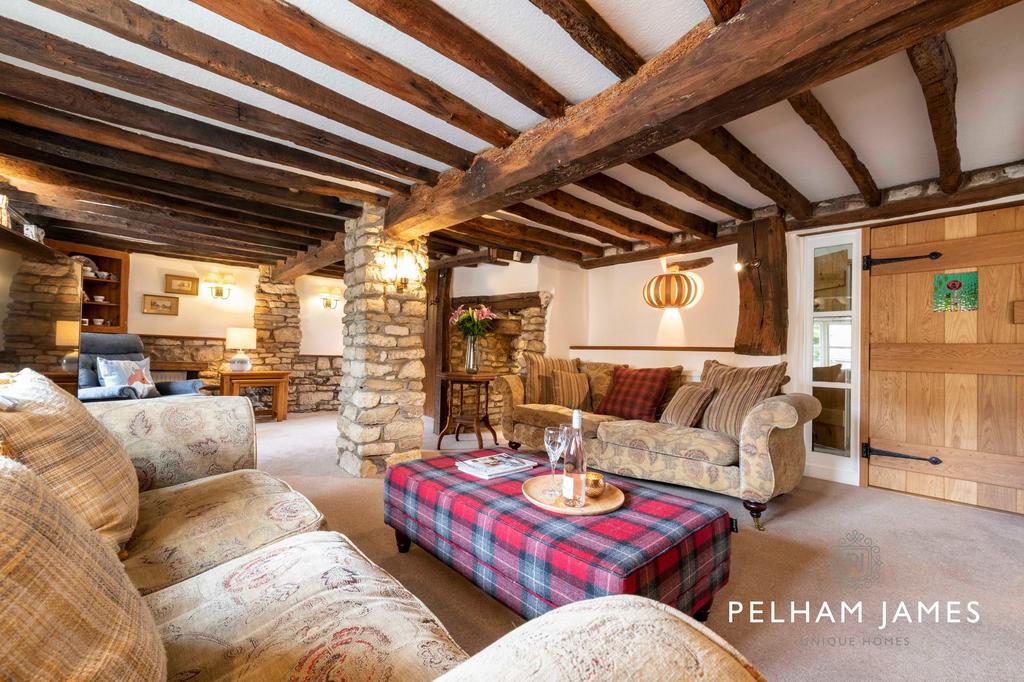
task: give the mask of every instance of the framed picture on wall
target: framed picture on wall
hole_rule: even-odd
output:
[[[179,309],[179,298],[171,296],[166,296],[143,294],[143,307],[142,312],[146,314],[151,314],[177,316]]]
[[[199,293],[199,277],[192,277],[167,274],[165,278],[164,292],[171,294],[197,296]]]

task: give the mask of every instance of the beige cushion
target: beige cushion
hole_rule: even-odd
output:
[[[628,368],[628,365],[615,363],[593,362],[580,360],[579,365],[579,371],[587,375],[590,391],[590,401],[588,409],[591,411],[597,407],[610,390],[613,382],[614,375],[616,368]]]
[[[572,409],[585,409],[589,403],[589,388],[587,376],[583,373],[554,370],[553,375],[553,403],[562,406]]]
[[[572,410],[562,406],[547,404],[526,404],[513,407],[513,421],[542,429],[549,426],[556,426],[571,423],[572,415]],[[619,421],[620,418],[609,415],[600,415],[587,412],[582,412],[584,437],[592,437],[596,435],[598,425],[606,422]]]
[[[733,367],[709,360],[705,362],[700,384],[716,389],[716,393],[705,411],[701,424],[702,428],[723,432],[738,438],[746,414],[758,403],[777,394],[785,380],[786,362],[768,366],[745,368]]]
[[[273,680],[432,680],[467,658],[430,611],[396,580],[365,557],[342,535],[325,531],[292,536],[145,597],[163,637],[168,654],[168,679],[256,681]]]
[[[524,383],[526,403],[548,404],[553,402],[553,380],[552,373],[556,370],[571,372],[578,372],[578,359],[560,359],[552,358],[533,352],[524,352],[522,358],[523,366],[525,373]]]
[[[700,384],[687,384],[680,387],[670,399],[669,405],[662,413],[660,419],[661,423],[677,426],[692,427],[696,426],[700,421],[704,411],[714,395],[716,389],[707,387]]]
[[[139,521],[135,534],[127,546],[128,557],[123,564],[133,582],[144,595],[198,574],[212,567],[293,534],[319,530],[324,517],[305,497],[291,489],[287,483],[259,471],[243,470],[209,477],[170,487],[148,491],[140,495]]]
[[[136,523],[138,511],[138,481],[130,459],[121,443],[91,415],[80,402],[41,374],[26,368],[15,375],[6,375],[9,383],[0,384],[0,435],[15,459],[29,467],[92,528],[96,530],[117,549],[130,538]]]
[[[536,682],[552,680],[628,680],[746,682],[763,682],[764,678],[743,656],[714,632],[672,607],[640,596],[618,595],[576,602],[551,611],[518,627],[440,679],[449,682],[486,680],[490,682]]]
[[[13,680],[159,680],[165,677],[165,657],[162,643],[150,613],[106,542],[27,468],[11,460],[0,458],[0,644],[0,678]]]
[[[597,431],[598,439],[603,442],[661,455],[694,460],[722,466],[732,466],[739,462],[739,448],[737,440],[726,434],[715,431],[634,420],[600,424]]]

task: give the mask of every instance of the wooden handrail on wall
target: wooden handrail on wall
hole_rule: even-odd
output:
[[[623,345],[619,346],[615,345],[570,345],[569,350],[613,350],[636,351],[658,351],[711,352],[734,352],[734,347],[692,346],[633,346]]]

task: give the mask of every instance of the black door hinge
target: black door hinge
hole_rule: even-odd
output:
[[[927,254],[912,256],[885,258],[874,258],[869,255],[864,255],[863,260],[862,269],[865,271],[870,271],[874,265],[879,265],[917,260],[927,259],[936,260],[942,257],[942,252],[934,251]]]
[[[883,450],[872,448],[869,443],[862,443],[861,450],[861,454],[862,458],[870,459],[871,456],[882,457],[888,457],[929,462],[932,466],[942,464],[942,460],[936,456],[926,457],[910,455]]]

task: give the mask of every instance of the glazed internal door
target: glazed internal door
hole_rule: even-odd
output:
[[[1024,514],[1024,320],[1014,315],[1015,302],[1024,301],[1024,208],[1008,208],[871,229],[870,243],[862,246],[877,261],[871,268],[868,285],[869,363],[869,485]],[[935,275],[977,272],[976,310],[972,310],[970,273],[952,285]],[[887,456],[882,451],[922,458],[937,457],[941,463]],[[936,258],[915,258],[934,252],[942,253]],[[909,259],[879,264],[877,259]]]

